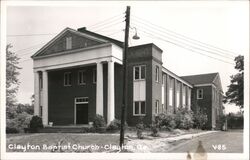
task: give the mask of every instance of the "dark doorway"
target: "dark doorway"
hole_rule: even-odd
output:
[[[88,124],[88,104],[76,104],[76,124]]]

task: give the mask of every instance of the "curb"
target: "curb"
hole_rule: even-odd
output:
[[[182,138],[176,139],[178,140],[168,141],[168,142],[172,143],[170,142],[175,142],[179,140],[188,140],[193,139],[193,138],[208,134],[212,133],[216,133],[220,131],[205,131],[207,132],[203,132],[195,134],[189,134],[189,136]],[[180,146],[181,145],[183,145],[183,143],[181,143],[168,149],[167,152],[170,152],[174,150]],[[184,142],[184,144],[188,142],[189,141],[185,141],[187,142]],[[183,136],[185,136],[184,134]],[[175,136],[174,138],[176,138]]]
[[[181,135],[173,137],[166,138],[167,141],[170,142],[181,140],[186,139],[192,139],[192,138],[207,134],[218,132],[220,131],[205,131],[207,132],[202,132],[194,134],[189,134]]]

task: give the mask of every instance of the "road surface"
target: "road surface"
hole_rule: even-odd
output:
[[[241,130],[230,130],[232,131],[227,131],[225,132],[221,131],[204,135],[180,143],[177,142],[176,146],[170,148],[167,152],[174,153],[186,153],[187,151],[194,152],[196,151],[199,141],[202,141],[203,148],[204,148],[206,152],[211,153],[242,153],[243,151],[243,131]]]

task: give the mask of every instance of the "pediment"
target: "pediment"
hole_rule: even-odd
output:
[[[67,28],[60,33],[54,38],[49,42],[35,54],[31,57],[37,57],[50,55],[59,53],[67,51],[74,50],[91,47],[97,45],[103,44],[107,42],[107,41],[94,37],[93,36],[82,33],[79,32],[69,28]],[[71,47],[69,48],[66,47],[66,39],[68,38],[71,37]]]

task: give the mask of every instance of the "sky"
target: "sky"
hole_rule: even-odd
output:
[[[30,97],[33,93],[34,88],[33,71],[33,63],[30,57],[39,49],[65,28],[68,27],[75,29],[85,26],[89,30],[123,41],[125,24],[124,19],[127,4],[131,6],[130,35],[129,46],[149,43],[153,43],[163,50],[163,66],[180,76],[208,73],[219,72],[221,79],[223,91],[227,92],[227,87],[230,83],[230,76],[238,72],[234,68],[233,56],[234,57],[240,54],[246,56],[249,54],[249,6],[247,1],[225,1],[217,2],[199,1],[177,2],[171,1],[165,2],[161,1],[151,2],[116,2],[99,2],[49,3],[38,3],[14,5],[8,5],[6,14],[7,42],[13,45],[12,50],[21,58],[19,66],[21,67],[19,78],[21,82],[17,96],[18,102],[23,103],[31,103]],[[216,55],[209,52],[200,51],[198,54],[175,44],[185,45],[186,41],[171,43],[173,39],[165,33],[170,30],[172,35],[174,32],[196,40],[229,51],[223,56]],[[225,105],[227,112],[238,112],[238,107],[232,105]],[[135,32],[134,26],[140,38],[138,41],[131,38]],[[219,58],[230,63],[227,63],[217,60]]]

